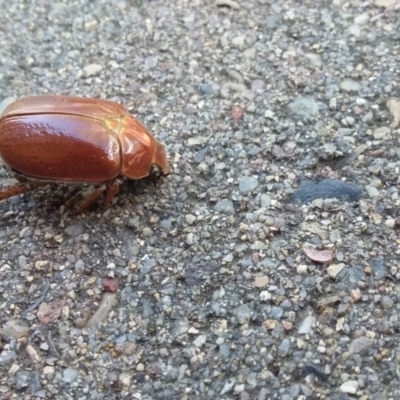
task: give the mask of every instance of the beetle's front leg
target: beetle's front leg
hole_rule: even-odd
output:
[[[29,182],[22,184],[7,188],[0,191],[0,201],[3,200],[7,199],[14,196],[25,193],[29,191],[34,190],[40,187],[51,184],[51,182]]]

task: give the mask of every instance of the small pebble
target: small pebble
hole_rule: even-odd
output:
[[[63,382],[67,383],[71,383],[75,381],[78,377],[79,375],[78,371],[72,368],[66,368],[63,373],[63,377],[62,378]]]
[[[239,185],[239,189],[242,194],[246,194],[253,191],[258,187],[259,183],[257,178],[253,177],[241,177],[238,179]]]
[[[350,80],[345,80],[340,84],[340,88],[345,92],[357,92],[361,90],[362,88],[362,87],[358,82],[348,79]]]
[[[84,71],[86,76],[89,77],[96,75],[102,70],[102,65],[98,64],[90,64],[84,67]]]
[[[220,201],[215,205],[215,211],[220,212],[226,214],[234,214],[235,211],[233,201],[228,199],[224,199]]]
[[[354,380],[349,380],[341,385],[340,388],[339,388],[342,393],[355,394],[357,393],[358,387],[358,382]]]
[[[87,327],[98,327],[100,323],[104,322],[108,317],[109,313],[111,310],[116,304],[116,295],[113,293],[105,293],[101,302],[98,308],[91,318],[89,320],[87,323]]]
[[[3,332],[4,335],[9,337],[19,339],[23,337],[27,337],[29,334],[30,329],[28,324],[25,322],[21,320],[15,319],[11,319],[13,320],[6,321],[8,322],[4,325]]]
[[[311,316],[307,316],[301,323],[298,329],[298,333],[303,335],[311,333],[313,325],[316,321],[315,317]]]

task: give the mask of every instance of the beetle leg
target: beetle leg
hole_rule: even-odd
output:
[[[120,182],[118,179],[113,181],[109,184],[104,202],[104,207],[108,207],[114,197],[118,192],[119,190]]]
[[[51,182],[31,182],[21,185],[19,185],[4,189],[0,191],[0,201],[4,200],[17,195],[22,194],[40,187],[51,184]]]
[[[97,188],[87,197],[82,201],[78,208],[78,213],[82,213],[96,201],[100,195],[104,192],[106,188],[105,185],[101,185],[101,186]]]
[[[106,196],[104,202],[104,207],[107,207],[110,203],[118,191],[121,182],[117,179],[112,181],[106,185],[102,185],[94,190],[89,196],[82,201],[78,208],[78,214],[83,212],[94,203],[103,192],[106,191]]]

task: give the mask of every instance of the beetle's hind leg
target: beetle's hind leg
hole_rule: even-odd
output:
[[[0,191],[0,201],[3,200],[7,199],[14,196],[25,193],[29,191],[37,189],[37,188],[51,184],[51,182],[28,182],[26,183],[14,186],[4,189]]]

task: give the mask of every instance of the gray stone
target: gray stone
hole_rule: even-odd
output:
[[[315,317],[309,315],[305,318],[304,319],[299,327],[298,332],[300,334],[307,334],[311,333],[313,325],[316,321]]]
[[[235,211],[233,201],[229,199],[224,199],[220,201],[214,206],[215,211],[226,214],[234,214]]]
[[[292,196],[291,199],[294,203],[300,203],[307,204],[318,198],[327,199],[334,198],[346,201],[350,201],[353,202],[358,200],[362,192],[357,186],[333,179],[325,179],[316,184],[316,183],[309,181],[303,181],[300,186]]]
[[[6,365],[10,363],[16,359],[17,355],[15,351],[4,351],[0,353],[0,365]]]
[[[281,343],[278,348],[278,355],[281,357],[285,357],[288,355],[290,347],[290,340],[286,338],[281,342]]]
[[[251,310],[247,305],[243,304],[235,309],[234,312],[239,323],[240,324],[245,324],[249,322],[251,315],[252,311]]]
[[[257,188],[259,184],[258,180],[254,177],[243,176],[238,178],[239,186],[239,190],[242,194],[246,194],[253,191]]]
[[[340,85],[340,87],[343,91],[348,92],[357,92],[361,90],[362,89],[362,85],[357,82],[353,80],[347,79],[348,80],[344,80]]]
[[[4,326],[3,331],[4,335],[11,338],[19,339],[23,337],[27,337],[29,334],[29,330],[30,330],[29,326],[25,321],[17,319],[13,319],[8,321],[7,322]]]
[[[31,377],[31,373],[27,371],[21,370],[19,370],[15,375],[15,384],[18,389],[21,389],[26,387],[30,384],[29,383]]]
[[[71,383],[75,381],[78,377],[79,376],[79,372],[75,369],[71,368],[66,368],[63,372],[63,376],[62,378],[63,382],[67,383]]]
[[[350,343],[349,347],[349,351],[354,354],[362,354],[360,355],[366,354],[366,353],[372,345],[372,343],[367,337],[363,336],[362,336],[355,339]]]
[[[320,105],[314,98],[310,97],[298,97],[289,104],[288,107],[290,113],[302,118],[309,119],[318,114],[320,109]]]

